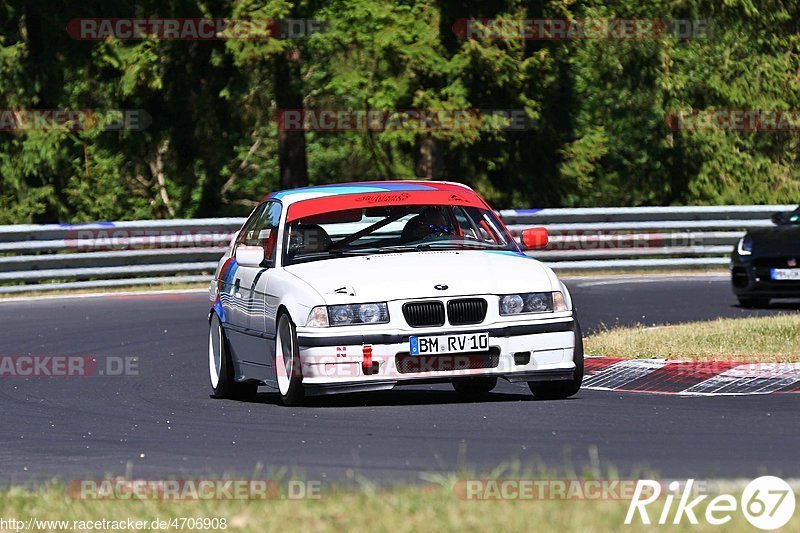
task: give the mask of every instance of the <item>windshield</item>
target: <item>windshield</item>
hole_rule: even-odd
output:
[[[284,264],[289,265],[304,262],[329,259],[334,257],[383,253],[410,253],[431,250],[450,250],[473,249],[519,251],[513,238],[490,210],[469,206],[431,205],[396,206],[345,210],[328,212],[294,220],[287,225],[284,249]]]

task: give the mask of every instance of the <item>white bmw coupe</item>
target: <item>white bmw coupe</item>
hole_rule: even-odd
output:
[[[538,398],[565,398],[578,392],[583,378],[583,351],[581,335],[568,290],[550,269],[525,254],[486,202],[469,187],[456,183],[421,181],[384,181],[311,187],[273,193],[263,199],[236,235],[218,267],[210,289],[209,338],[208,355],[211,385],[216,398],[245,398],[254,396],[259,384],[278,390],[284,405],[298,405],[306,396],[357,391],[389,390],[400,384],[450,382],[458,393],[476,397],[493,390],[499,377],[512,382],[526,382]],[[548,244],[544,228],[531,228],[521,233],[524,248],[537,248]]]

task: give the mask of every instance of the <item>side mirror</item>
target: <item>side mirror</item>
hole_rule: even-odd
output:
[[[249,246],[239,245],[236,250],[235,255],[235,259],[240,266],[249,267],[260,267],[265,257],[265,253],[263,247],[259,246]]]
[[[779,212],[772,215],[771,214],[770,220],[776,225],[783,225],[787,223],[787,214],[783,212]]]
[[[532,228],[528,228],[523,230],[521,235],[523,244],[526,249],[538,249],[545,248],[549,241],[549,236],[547,230],[542,227],[536,227]]]

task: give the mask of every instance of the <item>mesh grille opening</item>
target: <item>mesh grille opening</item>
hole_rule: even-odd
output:
[[[395,361],[397,370],[400,374],[423,373],[442,371],[495,368],[499,365],[500,353],[498,348],[493,347],[487,352],[468,352],[464,353],[421,356],[413,356],[406,352],[396,354]]]

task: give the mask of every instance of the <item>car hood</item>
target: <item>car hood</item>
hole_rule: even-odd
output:
[[[380,301],[433,297],[447,297],[474,294],[505,294],[509,293],[560,290],[560,284],[552,271],[537,261],[521,254],[503,251],[435,251],[383,254],[323,260],[289,266],[286,270],[309,284],[323,296],[327,304]],[[436,285],[448,287],[444,290],[435,288]]]
[[[753,241],[752,257],[773,257],[800,256],[800,225],[787,225],[770,228],[755,229],[748,232]]]

